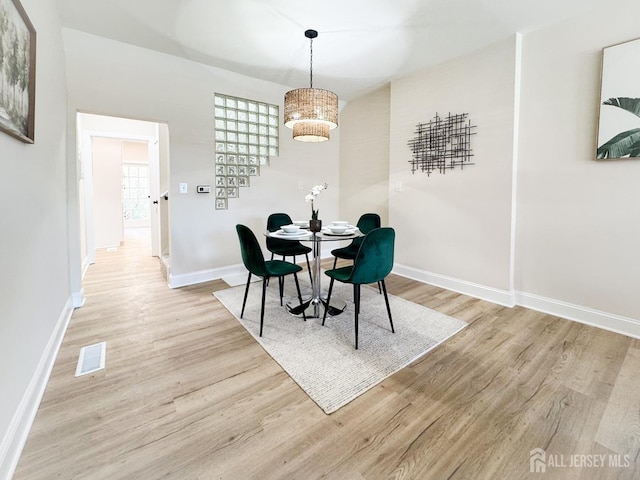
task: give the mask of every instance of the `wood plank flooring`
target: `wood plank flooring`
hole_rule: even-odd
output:
[[[85,277],[86,304],[74,313],[14,479],[264,479],[519,479],[523,478],[612,479],[640,479],[640,385],[635,376],[640,369],[640,342],[627,337],[521,308],[510,309],[393,275],[387,281],[389,292],[468,322],[469,326],[450,340],[328,417],[319,409],[212,295],[213,290],[229,288],[222,280],[173,290],[168,288],[157,259],[150,257],[142,244],[130,239],[116,252],[101,251]],[[100,341],[107,341],[107,369],[75,379],[74,374],[80,347]],[[530,473],[530,451],[544,448],[546,473]],[[603,458],[606,466],[593,466],[595,458]]]

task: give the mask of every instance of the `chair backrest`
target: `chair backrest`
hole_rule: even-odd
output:
[[[267,229],[269,232],[273,232],[279,229],[283,225],[287,225],[292,223],[292,219],[288,214],[284,213],[274,213],[270,214],[267,220]],[[266,240],[267,249],[271,250],[271,249],[285,247],[283,248],[291,247],[292,245],[289,240],[280,239],[269,237],[267,237]]]
[[[357,227],[363,234],[367,234],[372,230],[381,227],[381,219],[379,215],[375,213],[364,213],[359,219],[357,223]]]
[[[352,272],[350,276],[350,283],[364,284],[375,283],[385,278],[391,271],[393,267],[394,257],[395,232],[393,228],[387,227],[371,230],[363,239],[354,261]]]
[[[236,227],[239,240],[243,262],[246,268],[253,274],[263,277],[267,275],[264,257],[257,239],[252,231],[246,226],[239,223]]]
[[[375,213],[366,213],[361,215],[357,223],[358,229],[365,235],[374,229],[381,227],[381,220],[379,215]],[[364,237],[358,237],[353,240],[352,245],[355,247],[359,247],[363,241]]]
[[[292,219],[288,214],[284,213],[274,213],[270,214],[267,220],[267,231],[272,232],[277,230],[283,225],[287,225],[292,223]]]

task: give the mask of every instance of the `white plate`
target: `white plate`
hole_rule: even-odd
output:
[[[352,235],[357,232],[353,229],[349,229],[342,233],[333,233],[328,227],[327,229],[323,229],[323,233],[327,235],[334,236],[350,236]]]
[[[291,237],[304,237],[309,235],[311,233],[308,231],[302,230],[300,231],[288,233],[280,229],[272,233],[278,236]]]

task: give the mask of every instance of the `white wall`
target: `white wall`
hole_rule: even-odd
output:
[[[0,133],[0,162],[2,170],[0,177],[0,316],[0,459],[0,478],[4,478],[11,469],[22,444],[23,436],[37,407],[40,382],[48,377],[49,367],[47,353],[55,353],[57,346],[53,337],[63,329],[71,313],[67,227],[66,150],[66,106],[65,63],[58,17],[53,2],[41,0],[21,0],[23,5],[37,32],[35,116],[35,142],[32,146]]]
[[[389,222],[397,231],[396,262],[413,270],[417,278],[437,283],[448,279],[447,287],[456,289],[455,282],[482,286],[476,295],[505,303],[509,302],[511,251],[511,231],[514,95],[516,38],[512,37],[465,56],[391,83],[390,146],[390,181]],[[440,174],[410,173],[412,153],[407,143],[413,138],[417,123],[430,121],[437,113],[441,115],[468,113],[477,134],[471,137],[474,165]],[[402,273],[412,275],[406,268]]]
[[[640,159],[595,160],[597,121],[599,104],[602,48],[640,37],[637,20],[640,15],[640,3],[633,1],[619,1],[600,11],[596,11],[526,35],[523,42],[521,125],[518,184],[517,249],[516,288],[524,294],[523,302],[552,310],[564,303],[574,308],[572,314],[605,312],[626,318],[606,320],[611,328],[616,328],[616,320],[640,319],[640,186]]]
[[[213,92],[266,101],[282,106],[284,95],[289,87],[235,74],[167,55],[66,29],[63,33],[67,58],[70,106],[74,109],[130,118],[167,122],[170,139],[170,193],[169,205],[171,232],[171,274],[175,284],[187,283],[196,278],[210,278],[217,269],[241,262],[235,227],[236,223],[245,223],[259,235],[265,229],[267,215],[274,211],[287,211],[294,217],[310,217],[310,206],[303,201],[308,189],[316,183],[329,182],[330,188],[322,194],[319,205],[321,218],[332,219],[338,218],[338,193],[340,128],[332,133],[332,141],[322,144],[305,144],[293,141],[289,131],[281,124],[280,157],[272,159],[271,166],[263,169],[260,177],[252,177],[250,189],[242,189],[239,199],[231,199],[229,211],[215,210],[214,196],[194,193],[197,184],[214,184],[213,155]],[[189,184],[189,194],[178,194],[178,185],[181,181]]]

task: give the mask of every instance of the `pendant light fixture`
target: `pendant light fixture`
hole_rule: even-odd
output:
[[[310,38],[310,87],[291,90],[285,94],[284,105],[284,122],[286,127],[293,129],[293,136],[294,140],[306,142],[322,142],[330,139],[330,131],[338,126],[338,98],[336,94],[328,90],[313,88],[313,39],[318,36],[317,30],[305,30],[305,37]]]

